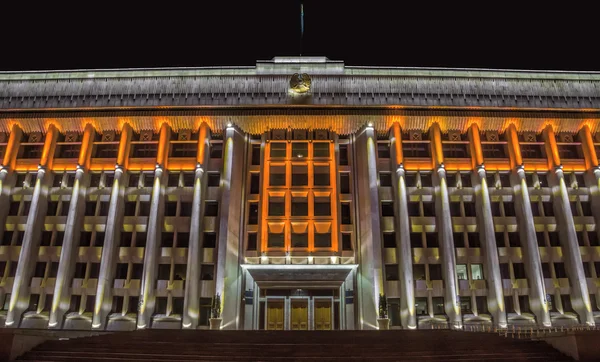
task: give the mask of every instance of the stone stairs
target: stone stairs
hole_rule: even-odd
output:
[[[144,330],[131,332],[122,332],[98,336],[65,340],[48,340],[19,358],[19,360],[38,361],[252,361],[462,361],[567,361],[572,360],[542,341],[520,340],[502,337],[492,333],[477,333],[442,330],[394,331],[269,331]]]

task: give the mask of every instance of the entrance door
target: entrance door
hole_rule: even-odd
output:
[[[308,300],[297,300],[291,299],[291,330],[308,330]]]
[[[284,330],[284,300],[275,300],[277,301],[267,300],[267,330]]]
[[[331,330],[332,325],[331,320],[331,301],[327,300],[314,300],[314,309],[315,313],[314,320],[314,326],[315,330]]]

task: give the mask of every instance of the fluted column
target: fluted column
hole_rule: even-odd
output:
[[[16,158],[23,134],[21,129],[16,123],[12,127],[8,142],[2,163],[0,166],[0,205],[8,205],[15,165],[16,163]],[[0,207],[0,235],[4,234],[6,217],[8,216],[9,208],[7,207]]]
[[[197,328],[199,320],[200,304],[199,305],[200,293],[199,282],[200,284],[203,226],[203,196],[206,189],[206,184],[204,181],[204,170],[207,165],[209,152],[210,130],[204,122],[200,128],[199,135],[197,157],[197,164],[195,172],[194,187],[190,225],[190,230],[185,289],[184,312],[182,324],[184,328]]]
[[[240,255],[242,243],[242,208],[243,186],[245,172],[245,138],[241,131],[229,124],[224,133],[223,158],[223,168],[221,174],[221,197],[219,215],[219,225],[217,259],[215,278],[215,289],[222,297],[222,329],[238,329],[242,322],[240,318],[242,275],[240,265]]]
[[[140,294],[140,306],[138,315],[137,328],[142,329],[150,326],[151,320],[155,307],[155,302],[156,280],[160,253],[160,249],[164,204],[163,200],[165,191],[166,173],[170,135],[170,128],[167,123],[163,123],[161,127],[155,168],[147,230],[147,241],[145,249],[144,263]]]
[[[410,241],[410,227],[408,209],[407,193],[405,181],[405,173],[403,165],[403,159],[401,133],[399,123],[394,123],[390,135],[390,143],[392,170],[396,169],[396,173],[392,173],[393,183],[393,192],[395,200],[395,208],[396,250],[399,269],[400,291],[400,311],[401,323],[404,328],[413,329],[417,329],[417,324],[415,310],[414,285],[413,278],[413,264],[412,251]]]
[[[379,294],[384,292],[383,265],[380,212],[378,188],[377,159],[377,138],[373,125],[369,124],[356,135],[356,151],[355,155],[358,186],[359,204],[358,216],[359,224],[359,233],[358,244],[359,250],[360,270],[357,274],[357,284],[359,296],[358,300],[360,308],[359,315],[360,329],[377,329],[378,307]]]
[[[29,286],[33,272],[37,259],[43,222],[46,215],[47,207],[47,200],[51,178],[51,168],[54,155],[58,131],[54,124],[50,124],[47,131],[34,188],[29,212],[18,264],[12,290],[10,303],[6,321],[6,326],[18,327],[21,320],[22,314],[28,307],[30,294]]]
[[[509,148],[510,161],[511,167],[511,183],[513,186],[515,201],[515,206],[524,262],[528,280],[530,308],[536,317],[538,324],[545,326],[550,326],[551,322],[546,299],[546,294],[539,250],[537,240],[529,193],[526,181],[526,176],[520,149],[516,127],[512,123],[506,131]]]
[[[128,164],[128,159],[132,130],[130,125],[127,122],[122,129],[113,182],[105,231],[105,238],[103,247],[95,303],[92,325],[92,329],[104,329],[106,325],[108,315],[112,307],[112,296],[113,282],[116,270],[122,225],[123,221],[124,195],[128,177],[126,171]]]
[[[568,193],[564,178],[563,168],[561,164],[554,132],[551,125],[548,125],[544,131],[545,145],[548,157],[550,172],[550,177],[548,179],[552,187],[553,201],[553,206],[557,221],[559,232],[559,238],[564,256],[565,266],[570,280],[571,290],[570,296],[573,308],[578,314],[582,323],[590,325],[595,325],[583,264]]]
[[[66,224],[54,291],[53,302],[49,320],[49,328],[61,328],[64,320],[64,315],[68,310],[70,306],[71,289],[70,285],[73,275],[78,248],[81,226],[83,222],[84,209],[86,192],[89,182],[89,177],[88,172],[94,135],[94,129],[92,125],[88,123],[85,128],[82,141],[69,208]]]
[[[462,329],[462,321],[456,273],[456,258],[453,237],[453,229],[446,175],[442,146],[440,124],[434,123],[430,129],[430,135],[434,170],[433,177],[435,196],[436,221],[439,241],[439,250],[442,267],[442,273],[444,281],[444,301],[445,311],[449,319],[448,321],[451,328]]]
[[[488,309],[492,314],[495,324],[502,328],[507,327],[507,321],[503,293],[503,289],[499,265],[499,260],[497,246],[495,236],[494,221],[491,209],[491,201],[488,188],[481,144],[479,128],[477,124],[473,124],[469,130],[469,135],[472,159],[474,167],[474,171],[472,175],[473,183],[475,186],[475,196],[479,233],[484,261],[488,291]]]

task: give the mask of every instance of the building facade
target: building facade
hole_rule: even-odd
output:
[[[379,294],[387,295],[392,328],[462,327],[471,323],[495,326],[528,325],[532,326],[593,325],[600,316],[600,229],[600,167],[600,73],[349,67],[321,57],[286,57],[260,62],[254,67],[0,73],[0,325],[5,327],[100,330],[129,330],[147,328],[207,328],[213,295],[222,296],[222,329],[377,329]]]

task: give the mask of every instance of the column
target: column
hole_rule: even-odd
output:
[[[469,137],[473,164],[475,167],[472,175],[473,183],[475,187],[475,197],[479,234],[484,261],[488,291],[488,309],[492,314],[495,324],[502,328],[507,328],[507,323],[503,294],[503,289],[499,265],[499,259],[495,235],[494,222],[491,209],[491,201],[488,188],[481,145],[479,126],[473,123],[469,130]]]
[[[161,126],[152,191],[150,209],[147,228],[147,240],[144,259],[143,276],[141,283],[140,298],[140,306],[138,314],[137,328],[142,329],[150,326],[151,320],[155,307],[155,302],[156,280],[160,254],[160,246],[162,230],[164,204],[163,200],[165,191],[166,175],[170,135],[170,126],[164,122]]]
[[[242,274],[240,266],[240,250],[243,245],[242,238],[242,223],[243,187],[245,179],[246,169],[245,155],[246,143],[244,135],[232,125],[228,124],[224,134],[223,157],[223,168],[221,174],[221,196],[219,216],[219,226],[217,252],[217,262],[215,276],[215,293],[221,294],[222,310],[222,329],[239,329],[241,324],[240,318]]]
[[[553,207],[556,217],[559,233],[559,238],[562,249],[566,270],[571,283],[570,296],[573,308],[578,313],[581,322],[590,325],[595,325],[583,264],[568,193],[564,178],[563,168],[561,164],[554,132],[551,125],[548,125],[544,131],[545,145],[548,157],[549,167],[549,175],[548,180],[552,187],[553,201]]]
[[[64,238],[62,246],[54,292],[53,302],[49,320],[49,328],[61,328],[64,321],[64,315],[70,307],[71,289],[70,285],[73,275],[78,249],[81,226],[83,222],[86,191],[89,184],[89,167],[95,131],[92,125],[88,123],[85,127],[75,177],[64,234]]]
[[[359,266],[357,278],[360,329],[377,329],[378,308],[379,294],[384,294],[382,243],[378,189],[377,160],[377,139],[373,125],[369,124],[360,131],[356,137],[355,157],[358,192],[361,197],[357,199],[359,207],[358,226],[359,237],[357,241]]]
[[[410,241],[410,227],[408,211],[407,191],[405,181],[405,173],[403,165],[403,158],[401,134],[399,123],[394,123],[390,135],[390,143],[392,170],[396,169],[396,173],[392,173],[393,185],[393,191],[395,202],[395,209],[396,249],[399,268],[400,292],[400,309],[401,323],[403,328],[416,329],[417,325],[415,307],[413,272],[413,264],[412,251]]]
[[[591,131],[588,125],[584,125],[579,132],[579,136],[581,141],[586,164],[588,185],[591,186],[590,188],[592,211],[596,225],[600,225],[600,167],[592,136]],[[600,233],[600,228],[597,228],[598,233]]]
[[[451,328],[459,329],[462,328],[462,320],[458,290],[458,284],[456,274],[456,260],[455,249],[453,239],[453,230],[449,198],[446,175],[444,164],[441,136],[440,124],[434,123],[430,129],[431,148],[434,168],[433,181],[435,192],[435,198],[436,220],[439,242],[439,250],[442,267],[442,274],[444,281],[444,302],[446,314],[448,315],[448,322]]]
[[[14,168],[16,161],[16,157],[20,145],[20,141],[22,137],[22,130],[16,123],[12,127],[2,164],[0,166],[0,205],[9,205],[11,189],[14,185]],[[0,207],[0,236],[4,234],[5,229],[6,219],[8,215],[9,209],[8,207]],[[7,291],[5,286],[0,287],[0,300],[4,300],[4,296]]]
[[[206,123],[203,123],[200,128],[199,133],[197,157],[197,163],[195,171],[194,188],[190,228],[187,269],[186,274],[184,305],[184,312],[182,324],[184,328],[190,328],[194,329],[198,327],[200,306],[199,302],[200,296],[199,282],[200,284],[203,226],[203,196],[206,189],[206,184],[204,181],[204,170],[207,166],[209,151],[210,131]]]
[[[507,136],[511,168],[511,182],[514,192],[515,206],[524,262],[528,280],[530,307],[536,318],[539,325],[550,326],[551,322],[546,299],[546,294],[539,250],[537,240],[534,221],[531,208],[530,198],[525,176],[525,170],[521,155],[517,132],[515,125],[511,124],[506,131]]]
[[[50,184],[52,179],[51,170],[52,162],[54,155],[58,131],[54,124],[50,124],[48,128],[39,165],[34,189],[21,249],[19,257],[19,261],[14,279],[9,308],[6,320],[6,326],[18,327],[21,320],[22,314],[29,306],[29,299],[30,293],[29,286],[33,272],[37,259],[41,234],[47,209],[47,200]]]
[[[130,125],[126,123],[122,129],[113,183],[105,232],[105,237],[101,260],[96,296],[92,326],[93,329],[104,329],[106,324],[108,315],[112,307],[112,294],[113,284],[118,256],[123,219],[124,195],[128,177],[126,171],[128,164],[128,159],[132,130]]]
[[[12,179],[16,162],[16,158],[23,134],[21,129],[16,123],[12,127],[8,142],[2,163],[0,166],[0,205],[8,205],[9,201],[10,191],[12,187]],[[2,235],[5,230],[5,222],[8,215],[9,207],[0,207],[0,235]]]

